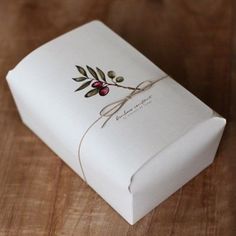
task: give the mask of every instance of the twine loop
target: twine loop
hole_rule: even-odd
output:
[[[109,104],[103,107],[100,111],[100,117],[95,120],[87,129],[83,135],[80,141],[78,151],[78,157],[80,165],[84,179],[85,182],[87,182],[82,163],[81,158],[80,151],[81,153],[81,146],[84,139],[88,132],[98,121],[104,117],[106,117],[106,119],[103,123],[101,127],[102,128],[106,125],[109,120],[123,107],[127,102],[135,96],[141,93],[150,89],[153,85],[162,80],[168,77],[168,75],[166,75],[162,77],[155,80],[147,80],[143,81],[136,86],[132,92],[123,98]]]

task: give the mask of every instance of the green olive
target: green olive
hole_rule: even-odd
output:
[[[114,80],[118,83],[120,83],[124,81],[124,78],[122,76],[119,76]]]
[[[111,79],[115,78],[116,75],[114,71],[108,71],[107,75],[109,75],[107,76],[111,78]]]

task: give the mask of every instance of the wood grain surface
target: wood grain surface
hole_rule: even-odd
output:
[[[116,236],[131,235],[156,235],[160,236],[181,235],[195,236],[204,235],[236,236],[236,88],[236,54],[235,1],[225,0],[174,0],[66,0],[41,1],[37,0],[0,0],[0,148],[0,236],[11,235],[39,236],[44,235],[86,235]],[[28,53],[45,42],[93,19],[100,19],[188,89],[219,113],[227,118],[228,124],[214,163],[132,227],[127,223],[104,201],[92,190],[30,131],[22,124],[5,79],[7,71],[11,69]]]

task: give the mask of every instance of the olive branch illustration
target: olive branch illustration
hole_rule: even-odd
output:
[[[116,76],[115,72],[111,70],[107,72],[107,74],[104,73],[100,68],[96,67],[96,70],[87,65],[86,64],[87,72],[83,67],[76,65],[77,70],[80,74],[80,76],[72,79],[77,82],[84,82],[74,91],[76,92],[84,89],[90,86],[93,88],[87,92],[84,96],[87,98],[99,94],[100,96],[104,96],[108,94],[110,90],[110,87],[114,87],[126,89],[131,90],[135,90],[140,89],[133,87],[125,86],[121,84],[124,80],[124,77],[120,76]]]

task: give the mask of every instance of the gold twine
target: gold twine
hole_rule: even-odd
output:
[[[123,98],[109,104],[104,107],[100,110],[100,115],[87,129],[83,135],[80,141],[78,149],[78,157],[84,181],[87,183],[86,175],[85,174],[81,159],[81,154],[80,156],[81,148],[82,144],[85,137],[89,131],[98,121],[104,117],[106,117],[106,119],[103,123],[101,127],[101,128],[105,128],[104,127],[111,118],[131,99],[135,96],[141,93],[150,89],[153,85],[162,80],[170,76],[166,75],[162,77],[155,80],[147,80],[142,82],[137,85],[131,93]]]

